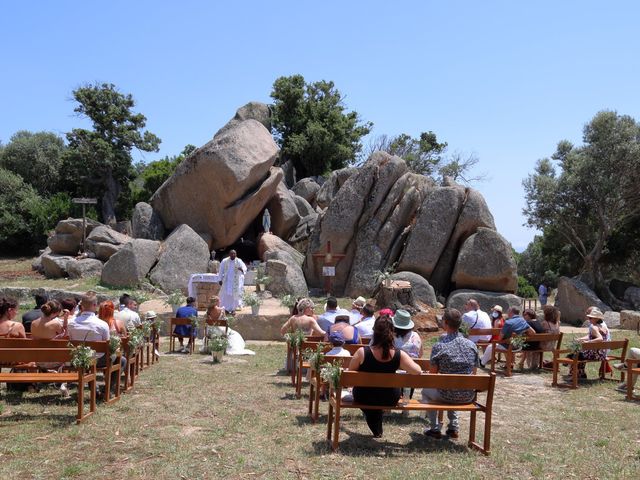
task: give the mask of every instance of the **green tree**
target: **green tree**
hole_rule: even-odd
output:
[[[274,83],[271,96],[274,100],[272,107],[274,137],[281,148],[281,161],[291,160],[300,178],[312,175],[320,175],[332,170],[343,168],[355,159],[362,147],[361,138],[369,133],[373,124],[369,122],[361,123],[356,112],[345,112],[342,95],[335,87],[333,82],[321,81],[307,84],[301,74],[288,77],[280,77]]]
[[[581,258],[581,277],[601,298],[612,306],[620,308],[621,304],[610,292],[605,282],[603,268],[609,252],[609,243],[622,232],[627,231],[640,215],[640,126],[632,117],[609,111],[601,111],[583,129],[583,146],[575,146],[566,140],[560,142],[552,158],[539,160],[534,172],[523,181],[526,195],[526,206],[523,212],[529,225],[545,232],[551,231],[557,233]]]
[[[116,203],[120,194],[134,176],[131,153],[133,148],[146,152],[158,151],[161,140],[154,134],[144,130],[146,123],[146,117],[139,113],[132,113],[136,103],[131,95],[120,93],[114,85],[104,83],[81,87],[73,91],[73,97],[78,103],[74,111],[82,117],[87,117],[93,123],[93,130],[74,129],[66,135],[70,145],[64,158],[64,168],[65,176],[69,181],[68,188],[75,194],[99,197],[102,218],[105,223],[113,223],[116,219]]]
[[[31,185],[42,195],[47,195],[59,189],[60,171],[62,163],[62,157],[66,147],[62,138],[52,132],[40,132],[18,131],[11,137],[10,141],[3,150],[0,157],[0,166],[21,176],[25,182]]]

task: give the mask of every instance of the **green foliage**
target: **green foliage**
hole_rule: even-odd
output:
[[[148,152],[157,151],[160,141],[158,137],[144,129],[146,125],[146,116],[132,112],[135,102],[130,94],[120,93],[114,85],[105,83],[84,86],[73,91],[73,97],[78,104],[74,110],[79,116],[86,117],[92,122],[93,130],[74,129],[66,135],[70,145],[63,158],[63,177],[68,179],[69,191],[75,195],[100,197],[100,205],[104,223],[115,220],[115,209],[118,198],[135,173],[132,167],[131,152],[133,148]]]
[[[544,236],[556,235],[555,246],[568,246],[578,258],[578,267],[584,280],[608,303],[616,305],[604,283],[603,266],[616,260],[608,256],[616,238],[637,237],[632,231],[640,217],[640,126],[632,117],[609,111],[601,111],[583,129],[583,146],[575,146],[567,141],[560,141],[552,157],[539,160],[534,171],[523,182],[527,204],[523,211],[528,225],[544,232]],[[627,257],[640,246],[636,243],[622,247],[618,245],[618,256]],[[571,258],[568,253],[564,260]]]
[[[86,370],[90,368],[94,360],[95,354],[96,352],[88,346],[82,345],[75,346],[69,342],[68,346],[72,349],[71,360],[71,364],[74,368]]]
[[[581,342],[575,338],[573,338],[567,347],[573,355],[575,355],[579,353],[582,349],[582,342]]]
[[[308,348],[303,353],[304,357],[309,363],[311,367],[315,370],[320,370],[321,366],[324,361],[325,356],[323,352],[324,344],[319,343],[314,351]]]
[[[244,304],[251,307],[258,306],[262,304],[262,300],[259,296],[254,293],[245,293],[243,296],[243,300]]]
[[[276,79],[271,93],[274,103],[272,107],[273,129],[276,140],[281,148],[282,161],[291,160],[300,178],[313,175],[321,175],[328,171],[345,167],[349,162],[354,160],[361,147],[361,138],[369,133],[372,126],[370,122],[361,123],[355,111],[346,113],[341,93],[336,89],[333,82],[321,81],[307,84],[301,74]]]
[[[141,167],[139,173],[139,179],[142,185],[135,193],[135,197],[136,203],[140,201],[148,202],[153,195],[162,184],[173,174],[180,163],[196,149],[195,145],[188,144],[178,156],[167,156],[159,160],[151,162],[145,166]]]
[[[280,301],[281,305],[291,309],[296,305],[297,301],[297,299],[295,295],[290,294],[286,294],[281,297],[280,296]]]
[[[210,351],[224,351],[228,348],[229,342],[227,336],[223,334],[213,335],[209,337],[208,347]]]
[[[128,343],[128,352],[130,356],[134,354],[137,349],[143,344],[145,340],[144,338],[144,334],[141,330],[135,329],[131,332],[129,332]]]
[[[121,347],[121,337],[115,334],[111,334],[110,336],[109,343],[109,351],[112,355],[116,353]]]
[[[21,176],[25,182],[33,186],[40,194],[45,196],[58,190],[60,185],[60,171],[62,163],[62,156],[66,148],[63,139],[51,132],[40,132],[18,131],[11,138],[9,143],[4,147],[0,156],[0,166]]]
[[[331,385],[334,389],[338,389],[340,385],[340,381],[342,370],[340,362],[336,362],[330,363],[328,362],[321,366],[320,375],[323,381]]]
[[[415,173],[431,176],[436,173],[442,159],[442,155],[447,146],[447,143],[438,143],[435,132],[430,131],[421,133],[419,138],[413,138],[406,134],[402,134],[392,139],[389,145],[388,153],[401,157],[405,160],[410,170]]]
[[[521,350],[527,346],[528,345],[526,341],[526,336],[522,335],[511,336],[510,342],[512,346],[512,350]]]
[[[529,283],[525,277],[519,274],[518,279],[518,286],[517,295],[523,298],[537,298],[537,292],[535,288],[531,285]]]
[[[296,349],[303,343],[305,339],[305,335],[303,331],[297,328],[294,332],[289,332],[284,335],[285,340],[292,349]]]
[[[170,306],[177,305],[181,305],[186,299],[181,290],[177,289],[170,293],[165,303]]]

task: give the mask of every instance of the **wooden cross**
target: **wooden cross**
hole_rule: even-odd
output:
[[[331,242],[327,240],[326,253],[317,253],[311,254],[313,258],[324,258],[323,268],[324,284],[324,289],[327,295],[331,295],[332,279],[335,275],[335,267],[338,261],[345,257],[345,254],[337,254],[331,252]]]

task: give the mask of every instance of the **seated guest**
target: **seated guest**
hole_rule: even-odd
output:
[[[141,320],[137,310],[137,302],[129,296],[125,294],[120,299],[124,306],[120,311],[114,314],[115,318],[121,321],[129,332],[133,331],[136,328],[142,324]]]
[[[349,314],[351,318],[350,320],[350,324],[353,325],[357,323],[361,320],[362,316],[362,308],[366,305],[366,301],[363,296],[358,296],[352,303],[352,308]]]
[[[508,349],[511,336],[514,334],[518,335],[529,334],[534,334],[535,332],[529,325],[520,315],[520,311],[519,307],[510,307],[507,313],[507,319],[501,331],[500,339],[502,343],[496,343],[497,351],[504,351]],[[492,357],[493,350],[493,346],[489,345],[485,350],[480,363],[484,367],[489,363]]]
[[[12,320],[17,316],[18,308],[18,303],[15,299],[0,297],[0,338],[26,338],[25,330],[22,324]]]
[[[220,300],[218,296],[213,296],[210,301],[209,305],[206,312],[205,321],[208,326],[213,326],[219,321],[225,319],[225,313],[224,309],[220,305]]]
[[[545,333],[551,333],[556,334],[560,333],[560,318],[561,314],[559,309],[552,305],[545,305],[543,308],[544,317],[541,323],[542,323]],[[541,349],[547,351],[551,351],[557,346],[555,341],[541,343]],[[543,361],[543,367],[548,368],[552,368],[554,362],[550,361]]]
[[[503,314],[503,308],[499,305],[495,305],[492,309],[491,316],[492,328],[496,329],[501,329],[504,325],[505,320]],[[501,339],[499,334],[491,338],[493,340],[497,340]]]
[[[630,348],[626,356],[627,359],[635,359],[640,360],[640,348],[634,348]],[[627,392],[627,383],[622,381],[616,388],[618,391]],[[619,363],[614,365],[615,369],[626,371],[627,367],[627,363]],[[635,388],[636,382],[637,384],[638,374],[629,373],[629,375],[632,375],[632,389]]]
[[[34,309],[27,312],[22,315],[22,323],[27,333],[31,332],[31,325],[34,320],[41,317],[42,313],[41,308],[49,299],[46,294],[42,295],[37,294],[34,297],[36,305]]]
[[[67,309],[63,310],[61,304],[56,300],[50,300],[41,306],[41,316],[32,322],[32,338],[37,339],[49,339],[60,338],[66,335],[67,324],[70,313]]]
[[[480,309],[478,302],[472,298],[467,301],[465,305],[465,313],[462,318],[462,322],[466,324],[470,330],[473,329],[488,329],[492,328],[492,323],[488,314]],[[491,335],[471,335],[468,339],[475,343],[479,341],[488,341],[491,339]]]
[[[358,330],[353,326],[349,324],[350,320],[350,315],[344,314],[340,314],[335,317],[335,321],[334,325],[331,325],[329,330],[326,334],[327,341],[331,333],[340,332],[343,336],[345,343],[350,344],[355,344],[359,343]]]
[[[527,350],[539,350],[539,342],[527,341],[525,346],[522,348],[523,352],[520,356],[519,366],[520,370],[524,367],[524,363],[526,359],[528,368],[532,368],[536,365],[539,358],[539,353],[527,353]],[[531,309],[525,309],[523,313],[523,317],[536,334],[546,333],[543,324],[537,320],[537,314]]]
[[[350,357],[351,355],[349,351],[344,348],[345,340],[342,332],[337,331],[330,334],[328,339],[331,344],[334,347],[324,355],[337,356],[345,356]]]
[[[98,317],[105,322],[106,322],[109,327],[110,332],[117,335],[122,336],[127,335],[127,329],[124,323],[121,319],[115,317],[115,306],[112,301],[108,300],[101,303],[99,307],[98,313]]]
[[[354,325],[357,329],[360,337],[370,338],[373,334],[373,330],[374,324],[376,320],[374,316],[374,309],[372,305],[368,304],[363,307],[362,312],[362,320],[358,323]]]
[[[335,318],[338,314],[349,314],[349,312],[344,309],[338,307],[338,303],[336,297],[329,297],[326,303],[325,312],[318,317],[318,323],[321,329],[325,331],[325,332],[329,330],[330,326],[334,324]]]
[[[312,300],[308,298],[302,298],[297,305],[298,314],[292,315],[282,327],[281,330],[281,334],[290,333],[294,332],[299,329],[303,331],[307,335],[325,335],[325,331],[321,329],[313,315],[313,311],[315,306]]]
[[[604,315],[598,307],[589,307],[586,315],[587,319],[590,323],[587,335],[576,339],[582,343],[605,341],[610,340],[611,336],[608,328],[604,322]],[[599,350],[587,350],[578,352],[578,356],[579,360],[605,360],[607,355],[607,349]],[[578,363],[578,378],[587,378],[585,367],[585,363]],[[575,354],[572,353],[566,356],[571,359]]]
[[[109,325],[105,322],[97,317],[96,312],[98,305],[96,293],[92,291],[89,291],[81,297],[81,313],[68,323],[68,333],[70,340],[77,341],[108,341],[110,337]],[[96,354],[97,368],[106,367],[107,359],[104,354]],[[113,371],[111,378],[112,391],[114,391],[117,379],[118,371]],[[121,358],[121,366],[123,372],[126,367],[127,363],[126,359],[123,355]],[[116,358],[115,354],[110,357],[113,362]]]
[[[420,358],[423,354],[423,350],[421,338],[419,334],[413,330],[414,324],[408,311],[402,309],[398,309],[395,314],[392,321],[394,328],[394,346],[405,352],[412,358]]]
[[[179,352],[186,353],[190,350],[193,339],[197,334],[196,332],[192,332],[192,325],[175,325],[173,333],[178,336],[180,347]],[[198,313],[195,307],[196,299],[192,297],[188,297],[186,300],[186,305],[179,308],[176,312],[176,318],[186,318],[197,317]],[[184,336],[189,338],[186,348],[184,345]]]
[[[395,373],[399,368],[410,374],[421,374],[421,367],[416,363],[403,351],[394,347],[393,323],[388,316],[381,316],[375,321],[371,345],[360,348],[354,355],[348,370],[357,371],[383,373]],[[401,394],[400,388],[369,387],[353,387],[353,397],[355,402],[369,405],[382,406],[396,406]],[[375,438],[380,438],[383,433],[382,421],[383,410],[362,409],[367,423]]]
[[[443,320],[445,333],[433,347],[430,358],[430,373],[457,374],[474,374],[478,363],[478,353],[476,344],[465,337],[458,332],[461,322],[461,313],[455,309],[444,309]],[[474,400],[475,391],[426,388],[422,390],[422,401],[426,403],[465,404]],[[438,410],[428,411],[430,427],[424,431],[425,435],[438,439],[442,437],[441,430],[442,426],[438,421]],[[452,438],[458,438],[459,427],[457,411],[447,411],[449,423],[445,434]]]
[[[69,323],[75,318],[78,307],[78,303],[73,297],[68,297],[61,300],[60,302],[63,310],[68,310],[70,313],[68,320]]]

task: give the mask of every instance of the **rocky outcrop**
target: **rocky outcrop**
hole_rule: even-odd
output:
[[[294,232],[301,218],[295,201],[295,194],[287,188],[283,181],[278,186],[276,192],[267,205],[269,211],[271,216],[271,231],[280,238],[289,238]]]
[[[395,264],[395,270],[416,273],[422,277],[441,294],[445,295],[453,288],[460,287],[509,293],[516,290],[517,276],[510,247],[495,231],[493,218],[482,196],[476,191],[450,182],[446,187],[436,186],[430,178],[408,172],[406,164],[402,159],[376,151],[365,164],[354,172],[350,170],[334,172],[318,193],[318,206],[324,206],[323,195],[330,200],[327,207],[318,218],[310,239],[304,267],[305,275],[310,286],[321,287],[323,280],[321,276],[322,255],[326,250],[327,242],[331,243],[333,253],[345,255],[337,264],[333,286],[336,291],[351,296],[370,294],[377,284],[377,273]],[[491,266],[482,266],[472,261],[481,249],[484,258],[491,258]],[[460,267],[454,272],[457,263]],[[454,274],[456,283],[452,284]]]
[[[278,149],[269,131],[258,121],[250,119],[232,124],[216,135],[213,140],[195,151],[181,163],[174,174],[156,191],[151,200],[151,204],[161,217],[165,226],[171,230],[181,224],[187,224],[195,231],[209,233],[213,239],[212,247],[216,249],[228,246],[235,242],[262,211],[270,199],[274,196],[283,176],[282,170],[273,166],[278,153]]]
[[[304,178],[296,183],[292,188],[292,190],[296,195],[305,199],[309,204],[314,205],[318,193],[321,187],[317,182],[310,178]]]
[[[566,277],[560,277],[558,284],[558,289],[554,305],[560,309],[562,317],[562,321],[578,325],[582,325],[585,319],[585,313],[588,307],[592,306],[596,306],[603,312],[612,310],[609,306],[602,302],[598,297],[586,284],[579,280]]]
[[[433,288],[426,279],[415,273],[411,272],[398,272],[391,276],[392,280],[398,280],[410,282],[414,299],[435,308],[437,301],[435,293]]]
[[[86,241],[86,251],[93,253],[98,260],[106,261],[123,246],[132,239],[128,236],[120,233],[109,227],[104,225],[100,225],[92,230]]]
[[[178,289],[186,290],[190,274],[206,272],[208,267],[209,253],[207,245],[197,233],[187,225],[179,225],[167,238],[163,244],[159,259],[156,265],[150,273],[151,282],[168,292]]]
[[[73,279],[93,277],[99,277],[102,271],[103,265],[101,261],[96,259],[87,258],[85,259],[77,260],[73,259],[68,261],[66,265],[66,270],[68,274],[69,278]]]
[[[517,289],[517,266],[509,243],[496,231],[482,227],[465,241],[460,249],[451,280],[457,288],[470,288],[493,291],[515,293]]]
[[[271,251],[266,254],[266,262],[265,273],[270,279],[267,288],[274,296],[281,296],[287,294],[291,294],[297,297],[307,296],[308,291],[303,272],[300,266],[289,253],[282,251]]]
[[[604,321],[609,328],[616,328],[620,327],[621,323],[620,314],[619,312],[611,311],[606,311],[608,312],[604,312]]]
[[[81,247],[83,236],[83,219],[68,218],[59,222],[56,226],[54,234],[47,239],[48,246],[53,253],[64,255],[77,255]],[[91,219],[86,219],[86,235],[88,236],[94,228],[103,225]]]
[[[485,291],[480,291],[461,289],[452,292],[447,299],[446,307],[458,309],[462,313],[464,313],[464,306],[468,300],[472,298],[477,300],[482,310],[489,313],[495,305],[501,305],[505,314],[510,307],[521,307],[521,299],[517,295]]]
[[[271,114],[269,105],[259,102],[252,101],[239,108],[233,118],[216,133],[216,137],[223,134],[233,127],[247,120],[255,120],[262,124],[267,130],[271,131]]]
[[[626,288],[624,295],[624,301],[629,303],[633,308],[635,310],[640,310],[640,288],[633,286]]]
[[[136,286],[143,281],[158,259],[161,243],[157,241],[142,239],[134,239],[112,256],[105,264],[102,270],[101,281],[103,284],[120,287]]]
[[[135,207],[132,218],[132,237],[151,240],[163,240],[165,229],[159,214],[147,203],[143,202],[138,202]]]

